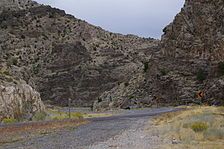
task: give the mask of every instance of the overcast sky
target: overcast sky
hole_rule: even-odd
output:
[[[110,31],[125,34],[133,34],[138,35],[144,37],[148,37],[159,38],[162,34],[162,29],[173,20],[174,16],[180,11],[184,3],[184,0],[35,0],[38,2],[43,4],[47,4],[64,10],[68,13],[71,14],[80,19],[85,20],[90,23],[103,28]]]

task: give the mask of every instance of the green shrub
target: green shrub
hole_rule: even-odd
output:
[[[6,76],[9,77],[10,75],[10,74],[9,70],[5,69],[0,69],[0,75]]]
[[[10,75],[10,72],[7,70],[3,71],[2,73],[6,75]]]
[[[17,65],[18,63],[18,62],[17,58],[13,57],[12,56],[9,60],[8,58],[7,65],[9,66],[13,65]]]
[[[204,70],[200,69],[197,73],[196,76],[197,80],[201,82],[202,82],[207,78],[207,74]]]
[[[208,127],[207,123],[203,122],[193,122],[195,123],[191,124],[191,129],[195,132],[202,132],[208,129]]]
[[[145,73],[146,73],[149,68],[149,62],[145,62],[144,65],[144,69],[143,69]]]
[[[11,77],[7,77],[6,80],[9,82],[13,82],[15,80]]]
[[[32,68],[34,74],[38,74],[40,71],[40,64],[34,64],[33,63]]]
[[[129,86],[129,82],[126,82],[124,83],[125,87]]]
[[[219,75],[224,75],[224,62],[220,62],[218,65],[218,71]]]
[[[102,102],[102,100],[99,96],[98,98],[98,102]]]
[[[57,115],[52,118],[54,120],[61,120],[68,119],[69,118],[69,114],[67,113],[65,113],[61,115]],[[72,112],[71,115],[71,119],[82,119],[83,118],[83,114],[79,112],[74,112],[76,113]]]
[[[49,18],[55,18],[54,14],[49,14]]]
[[[20,38],[25,39],[25,36],[23,35],[20,36],[22,37]]]
[[[56,120],[62,120],[70,118],[66,115],[58,115],[56,116],[55,116],[51,119]]]
[[[134,99],[136,97],[134,95],[130,95],[129,98],[130,99]]]
[[[6,124],[10,124],[18,122],[16,119],[12,118],[4,118],[2,121],[2,123]]]
[[[162,76],[164,76],[168,74],[168,71],[165,69],[161,69],[160,72]]]
[[[79,112],[75,112],[77,113],[71,113],[71,118],[75,118],[82,119],[83,118],[83,114]]]
[[[0,74],[3,75],[9,76],[10,74],[11,73],[7,70],[1,70],[0,68]]]
[[[12,63],[13,65],[17,65],[18,63],[18,62],[17,58],[13,57],[12,59]]]
[[[44,112],[38,112],[33,116],[32,120],[35,121],[42,121],[46,119],[47,114]]]

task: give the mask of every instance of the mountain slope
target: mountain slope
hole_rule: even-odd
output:
[[[142,38],[132,35],[122,35],[109,32],[67,14],[63,11],[49,6],[40,5],[31,1],[23,0],[20,6],[17,1],[5,1],[1,2],[1,8],[0,19],[0,60],[1,71],[19,80],[23,80],[35,89],[40,92],[41,98],[46,102],[59,105],[67,105],[67,99],[71,97],[73,105],[78,106],[92,106],[96,110],[119,108],[143,107],[155,105],[176,105],[194,103],[202,103],[220,105],[224,103],[224,89],[223,28],[223,11],[224,4],[222,0],[209,1],[205,0],[186,0],[185,4],[180,13],[175,18],[173,22],[165,28],[161,41],[156,40],[149,38]]]
[[[211,105],[219,105],[224,104],[224,59],[223,54],[224,28],[223,24],[224,12],[223,10],[224,6],[223,0],[216,0],[212,1],[204,0],[186,0],[185,4],[180,13],[177,14],[173,22],[168,25],[164,30],[164,34],[159,44],[157,52],[153,52],[148,64],[148,69],[146,73],[141,73],[133,77],[128,84],[132,84],[129,86],[121,85],[114,88],[110,91],[105,93],[101,96],[101,100],[95,102],[94,107],[96,110],[120,107],[132,107],[133,105],[148,106],[155,104],[164,105],[172,105],[189,104],[194,103],[199,104],[203,103]]]
[[[197,100],[210,104],[223,104],[224,94],[223,95],[224,88],[223,83],[224,67],[224,53],[223,49],[224,45],[224,28],[223,24],[224,12],[224,0],[215,0],[211,1],[205,0],[196,0],[194,1],[190,0],[186,0],[185,4],[181,11],[175,18],[173,22],[164,29],[164,34],[161,41],[161,52],[165,58],[173,59],[172,61],[176,62],[176,64],[182,64],[181,68],[177,68],[174,70],[179,71],[180,76],[186,80],[191,80],[190,86],[187,86],[183,81],[181,87],[184,92],[186,90],[193,95],[187,97],[189,98],[196,99],[200,91],[203,95]],[[183,95],[183,91],[180,95]],[[186,76],[186,72],[188,73]]]
[[[73,105],[82,106],[91,106],[94,100],[96,100],[103,92],[111,89],[118,84],[123,82],[127,82],[135,73],[143,71],[143,63],[148,60],[148,51],[152,50],[157,48],[158,41],[151,39],[145,39],[132,35],[125,36],[120,34],[116,34],[105,31],[98,27],[91,25],[84,21],[77,19],[61,10],[47,6],[39,5],[34,7],[29,7],[25,9],[6,10],[1,13],[0,18],[0,27],[1,35],[0,40],[2,67],[8,71],[12,75],[22,79],[40,92],[42,100],[47,100],[54,104],[67,105],[67,98],[73,98]]]

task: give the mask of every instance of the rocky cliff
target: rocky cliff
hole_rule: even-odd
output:
[[[39,5],[33,7],[28,7],[24,9],[16,9],[3,11],[0,16],[0,29],[1,33],[0,38],[1,66],[8,71],[10,75],[20,78],[24,80],[35,89],[40,92],[42,100],[47,101],[53,104],[63,105],[67,105],[68,98],[72,98],[74,106],[92,106],[93,101],[97,99],[104,91],[107,91],[124,82],[127,82],[136,73],[143,72],[144,62],[148,61],[150,51],[156,50],[159,41],[148,38],[142,38],[132,35],[124,35],[112,33],[104,30],[99,27],[96,27],[65,13],[64,11],[47,6]]]
[[[95,110],[119,107],[124,108],[135,106],[145,107],[151,104],[170,105],[174,105],[194,103],[198,104],[203,103],[211,105],[215,104],[216,105],[224,104],[224,88],[223,84],[224,66],[224,53],[223,49],[224,45],[224,28],[223,24],[224,14],[224,0],[186,0],[185,4],[180,13],[177,14],[173,22],[163,29],[164,33],[158,47],[160,50],[152,53],[152,56],[148,62],[148,69],[145,74],[135,75],[133,79],[131,79],[127,86],[121,85],[114,88],[110,91],[105,93],[100,97],[103,98],[95,102],[94,106]]]
[[[23,0],[18,6],[18,1],[2,1],[0,5],[2,11],[0,15],[0,67],[8,74],[16,78],[21,79],[31,86],[40,93],[42,100],[52,104],[67,105],[67,99],[71,98],[74,106],[92,106],[96,110],[116,108],[144,107],[156,104],[165,105],[175,105],[193,103],[223,104],[223,78],[224,72],[223,53],[223,9],[224,5],[222,0],[216,0],[212,1],[204,0],[186,0],[185,4],[180,13],[175,18],[173,22],[165,28],[161,41],[156,40],[149,38],[142,38],[132,35],[122,35],[109,32],[67,14],[63,11],[49,6],[40,5],[31,1]]]
[[[224,45],[224,26],[223,22],[224,14],[224,0],[186,0],[185,4],[181,11],[175,18],[173,22],[164,29],[164,34],[162,37],[162,50],[163,54],[177,58],[192,59],[199,59],[206,60],[214,62],[215,61],[223,61],[224,57],[224,53],[223,49]]]
[[[177,64],[173,64],[173,68],[168,69],[173,72],[175,71],[186,81],[179,83],[178,89],[181,93],[179,99],[187,99],[192,100],[198,96],[194,96],[199,92],[203,92],[202,102],[205,102],[209,104],[216,103],[223,103],[224,96],[223,91],[223,85],[221,85],[223,81],[224,62],[224,53],[223,49],[224,45],[224,20],[223,22],[224,14],[224,0],[215,0],[211,1],[205,0],[186,0],[185,4],[181,11],[175,18],[173,22],[167,26],[164,30],[164,34],[161,41],[161,55],[163,55],[165,59],[173,59],[171,60]],[[181,69],[176,67],[181,64]],[[189,93],[194,93],[191,97]],[[189,83],[185,84],[187,79]],[[187,91],[188,93],[183,96]]]

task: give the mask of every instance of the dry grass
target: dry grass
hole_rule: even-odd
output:
[[[91,118],[104,117],[108,117],[113,116],[113,114],[105,113],[88,113],[90,114],[85,113],[84,116],[84,118]]]
[[[71,112],[71,118],[74,119],[79,118],[77,119],[84,118],[91,118],[104,117],[108,117],[113,115],[109,113],[87,113],[75,112]],[[47,109],[47,113],[49,116],[45,119],[52,120],[50,119],[57,120],[62,120],[68,118],[69,118],[69,116],[67,112],[64,112],[59,109]]]
[[[186,110],[177,112],[169,113],[163,115],[159,117],[154,119],[154,128],[163,141],[160,145],[161,148],[168,149],[182,148],[185,149],[224,149],[224,107],[187,107]],[[149,130],[151,129],[153,128],[149,128]]]
[[[7,126],[0,127],[0,145],[2,144],[15,142],[21,140],[31,138],[34,136],[41,135],[43,135],[57,131],[58,131],[69,128],[74,128],[80,125],[85,124],[88,122],[83,119],[77,120],[79,119],[73,120],[75,119],[71,120],[67,119],[68,120],[55,121],[37,122],[35,122],[20,124],[7,125]]]
[[[59,110],[55,109],[47,109],[46,111],[47,115],[46,119],[49,120],[61,120],[68,119],[69,117],[68,113],[67,112],[63,112]],[[83,114],[79,112],[71,112],[71,119],[81,119],[83,118]]]
[[[34,122],[29,122],[22,124],[17,124],[18,120],[10,118],[5,119],[0,123],[7,124],[11,124],[0,127],[0,144],[11,143],[18,141],[24,140],[37,136],[42,135],[46,135],[53,132],[60,131],[66,129],[73,129],[80,125],[87,123],[88,121],[83,118],[85,118],[108,117],[113,115],[110,113],[87,113],[75,112],[71,112],[71,117],[69,120],[69,114],[63,110],[59,107],[52,107],[46,109],[46,112],[36,113],[32,120]]]
[[[69,116],[68,112],[65,112],[59,108],[55,107],[53,108],[48,108],[46,109],[46,113],[38,113],[34,116],[32,120],[34,122],[30,122],[22,124],[16,124],[17,120],[9,118],[2,121],[2,123],[7,124],[11,124],[1,127],[0,128],[0,145],[6,143],[10,143],[26,139],[31,138],[37,135],[45,135],[56,131],[60,131],[63,129],[68,129],[66,128],[72,129],[80,125],[87,123],[87,122],[88,121],[83,118],[107,117],[112,116],[112,114],[106,113],[87,113],[75,112],[71,112],[71,117],[69,120]]]

